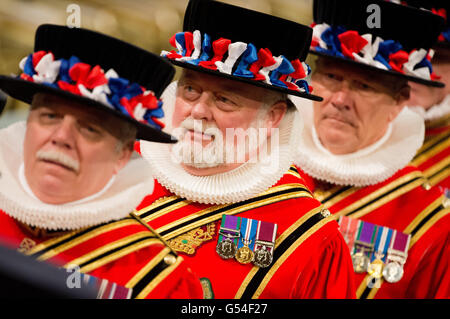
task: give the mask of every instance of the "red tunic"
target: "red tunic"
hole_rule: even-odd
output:
[[[423,145],[416,155],[412,162],[412,164],[418,167],[422,171],[429,181],[430,186],[435,186],[444,190],[446,189],[450,189],[450,114],[443,118],[430,122],[426,122],[425,141]]]
[[[129,218],[75,231],[49,233],[39,229],[32,229],[20,223],[0,210],[0,239],[5,245],[41,260],[65,267],[73,265],[79,266],[81,272],[133,289],[132,298],[201,298],[203,293],[200,281],[194,276],[181,257],[177,257],[158,239],[145,227],[133,218]],[[167,258],[163,258],[169,255],[173,255]]]
[[[311,220],[323,215],[323,208],[318,201],[313,198],[296,169],[292,167],[290,171],[282,177],[279,182],[258,196],[245,201],[226,205],[211,205],[195,203],[176,196],[155,181],[155,191],[142,202],[138,214],[144,221],[161,234],[171,247],[180,251],[191,268],[199,277],[208,279],[211,284],[213,296],[217,298],[354,298],[353,269],[348,248],[332,216],[326,218],[322,217],[310,225]],[[278,224],[273,262],[269,268],[260,268],[251,264],[241,264],[234,259],[223,260],[216,252],[217,236],[222,214],[229,214]]]
[[[427,191],[424,185],[426,180],[421,172],[413,166],[407,166],[382,183],[365,187],[337,186],[319,182],[309,178],[309,186],[313,188],[315,196],[336,216],[344,215],[400,231],[412,235],[408,256],[405,266],[403,278],[398,283],[390,283],[381,281],[381,286],[370,289],[366,284],[369,277],[367,274],[356,274],[357,297],[362,298],[450,298],[450,292],[450,225],[450,209],[444,207],[444,195],[436,187]]]

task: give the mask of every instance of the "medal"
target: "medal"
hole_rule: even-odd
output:
[[[402,277],[404,272],[403,267],[403,266],[396,262],[389,262],[384,268],[382,273],[385,280],[390,283],[395,283],[399,281]]]
[[[358,251],[355,248],[355,241],[357,236],[361,229],[361,221],[345,216],[340,216],[338,221],[340,230],[351,252],[353,252],[352,257],[353,268],[356,273],[362,273],[366,271],[368,267],[369,262],[369,258],[365,254],[366,247],[364,246],[360,247]]]
[[[372,278],[377,280],[383,277],[387,282],[392,283],[398,282],[402,278],[404,271],[403,266],[406,262],[408,249],[411,236],[386,227],[380,226],[354,219],[345,216],[341,216],[338,221],[340,230],[352,253],[352,261],[355,273],[363,273],[367,272]]]
[[[277,229],[277,224],[270,223],[259,220],[256,234],[255,247],[255,254],[253,264],[261,268],[267,267],[272,263],[273,257],[273,252],[274,248]]]
[[[362,247],[362,249],[354,254],[352,256],[352,260],[353,266],[355,273],[363,273],[367,271],[370,259],[366,256],[364,247]]]
[[[253,250],[254,246],[254,239],[256,235],[257,226],[259,221],[245,218],[242,218],[241,229],[241,235],[239,239],[238,246],[238,250],[235,256],[237,261],[243,264],[248,264],[254,260],[254,254]]]
[[[388,248],[390,244],[393,232],[393,230],[386,227],[378,226],[375,244],[374,249],[374,254],[372,255],[371,262],[368,268],[369,275],[376,279],[380,279],[382,276],[382,272],[385,264]]]
[[[387,257],[388,262],[383,271],[383,276],[386,281],[390,283],[395,283],[401,280],[402,276],[403,278],[404,271],[403,267],[406,261],[407,257],[407,253],[409,246],[411,236],[395,230],[393,232],[393,237],[388,250]]]
[[[340,216],[339,221],[338,220],[340,230],[350,250],[352,250],[357,232],[359,228],[360,222],[358,219],[351,218],[346,216]]]
[[[268,267],[272,262],[273,260],[273,255],[269,248],[264,247],[260,249],[255,252],[254,262],[253,262],[255,266],[262,268]]]
[[[239,262],[243,264],[247,264],[253,261],[254,257],[254,254],[252,250],[247,246],[242,246],[244,247],[239,248],[235,256],[235,257],[237,260]]]
[[[356,273],[362,273],[367,272],[370,261],[369,257],[373,250],[376,232],[377,232],[377,226],[373,224],[367,222],[359,221],[357,233],[352,250],[353,250],[352,259],[354,269]]]
[[[378,255],[380,254],[376,253],[376,258],[369,264],[367,269],[367,273],[374,278],[378,279],[381,278],[382,274],[382,271],[384,267],[384,262],[382,261],[383,255]]]
[[[237,241],[240,236],[240,230],[241,218],[239,217],[228,215],[223,215],[222,217],[221,226],[219,230],[219,236],[218,243],[216,247],[216,251],[222,259],[228,259],[232,258],[236,255],[237,251]]]
[[[237,251],[236,245],[235,245],[231,239],[228,238],[219,242],[216,248],[216,251],[219,255],[221,257],[224,259],[229,259],[234,257]]]

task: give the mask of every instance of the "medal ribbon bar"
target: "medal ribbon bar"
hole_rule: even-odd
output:
[[[371,261],[372,263],[375,259],[379,259],[384,263],[386,262],[388,249],[390,245],[393,232],[393,230],[387,227],[378,226],[378,228],[376,240],[374,249],[374,253],[372,254]]]
[[[370,223],[361,221],[359,228],[357,232],[357,236],[354,245],[354,254],[362,250],[363,254],[369,257],[373,251],[374,245],[375,240],[378,227],[377,225]]]
[[[242,218],[241,229],[241,235],[238,242],[238,249],[243,247],[246,246],[252,250],[253,251],[254,249],[256,233],[258,221],[256,220],[246,218]]]

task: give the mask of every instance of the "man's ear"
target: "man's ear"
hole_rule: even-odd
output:
[[[406,103],[409,99],[410,97],[410,93],[411,89],[409,85],[404,85],[397,94],[396,101],[397,99],[397,103],[402,103],[400,104],[406,105]]]
[[[278,101],[270,107],[266,117],[266,125],[269,133],[272,128],[276,128],[279,127],[280,123],[284,117],[287,111],[287,102],[283,101]]]
[[[404,85],[396,95],[395,98],[395,104],[391,111],[389,118],[389,121],[392,122],[398,115],[403,109],[405,107],[410,96],[410,86],[408,85]]]
[[[121,150],[117,151],[119,152],[114,171],[114,174],[117,174],[128,162],[129,161],[134,150],[134,141],[130,141],[122,146]]]

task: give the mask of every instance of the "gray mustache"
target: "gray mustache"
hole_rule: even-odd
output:
[[[54,150],[50,151],[39,150],[36,154],[37,158],[41,160],[45,160],[55,162],[71,169],[77,172],[79,171],[79,167],[80,165],[78,161],[65,154],[61,152],[55,151]]]

